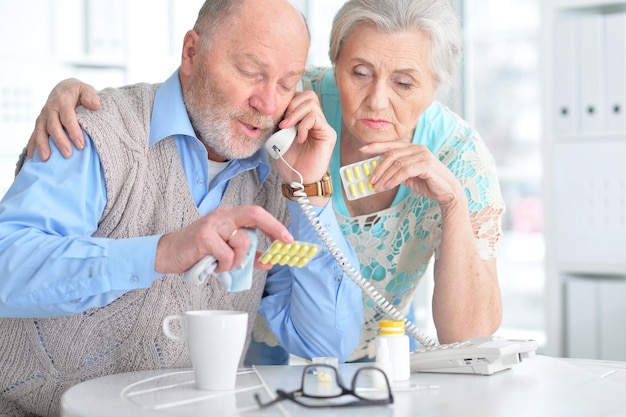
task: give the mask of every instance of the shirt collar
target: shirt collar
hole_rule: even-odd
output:
[[[179,79],[177,70],[160,86],[156,93],[152,114],[150,129],[149,145],[151,146],[165,138],[176,135],[182,135],[192,137],[197,139],[195,133],[188,116],[184,103]]]
[[[185,136],[199,140],[196,135],[186,110],[184,102],[180,83],[178,69],[157,89],[153,108],[150,128],[149,145],[150,147],[161,140],[170,136]],[[258,169],[259,179],[262,184],[270,173],[270,167],[267,154],[263,148],[247,159],[233,161],[233,163],[229,164],[229,168],[234,168],[238,166],[237,170],[243,170]]]

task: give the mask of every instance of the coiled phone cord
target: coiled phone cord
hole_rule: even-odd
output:
[[[280,159],[293,171],[299,176],[301,182],[290,182],[291,187],[295,189],[294,193],[301,208],[315,231],[341,268],[362,290],[371,299],[387,314],[393,319],[403,321],[407,332],[425,347],[430,347],[437,346],[437,343],[423,332],[394,306],[369,282],[361,275],[360,270],[352,266],[346,256],[342,253],[317,216],[304,190],[303,180],[301,174],[296,170],[280,155]]]

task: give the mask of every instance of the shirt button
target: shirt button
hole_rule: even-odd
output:
[[[205,183],[204,180],[200,179],[198,180],[197,181],[197,185],[202,187],[202,185],[203,187]]]
[[[340,283],[342,281],[342,277],[340,276],[338,276],[335,278],[336,282]]]
[[[137,276],[133,275],[132,277],[131,275],[130,282],[133,283],[137,283],[139,280]]]

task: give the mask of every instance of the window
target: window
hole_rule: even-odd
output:
[[[504,320],[500,333],[509,337],[527,337],[536,339],[541,347],[545,342],[543,245],[542,222],[542,208],[541,107],[539,66],[540,0],[464,0],[464,31],[466,38],[466,51],[464,71],[464,96],[465,118],[476,127],[494,155],[507,208],[504,220],[504,233],[499,247],[498,266],[504,305]]]

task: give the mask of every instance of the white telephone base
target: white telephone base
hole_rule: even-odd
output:
[[[535,340],[508,340],[498,336],[467,339],[456,343],[417,350],[410,354],[411,372],[456,373],[490,375],[503,370],[509,369],[514,365],[519,363],[524,359],[535,356],[537,345]]]

